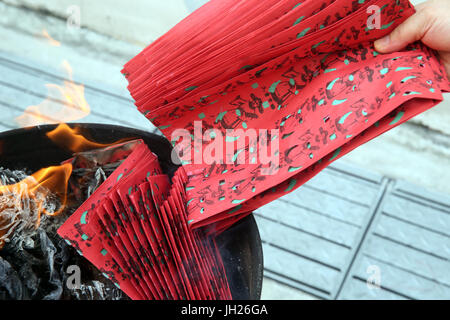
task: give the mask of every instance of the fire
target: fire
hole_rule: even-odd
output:
[[[58,166],[54,166],[42,169],[29,176],[16,184],[8,185],[0,185],[0,249],[3,247],[5,239],[7,239],[12,232],[17,232],[17,229],[27,229],[36,228],[39,226],[42,214],[53,216],[60,214],[65,208],[67,204],[67,188],[69,179],[72,172],[72,165],[69,163]],[[51,195],[59,197],[59,207],[55,208],[49,209],[46,198]]]
[[[81,152],[94,149],[102,148],[118,143],[123,142],[130,139],[124,139],[112,143],[104,144],[99,143],[91,141],[85,138],[81,133],[80,129],[76,127],[74,128],[69,127],[66,123],[62,123],[55,129],[47,133],[48,137],[59,146],[72,151],[73,152]]]
[[[72,75],[73,73],[70,65],[67,61],[63,61],[63,66],[66,71],[68,79],[63,81],[63,85],[51,84],[46,84],[48,93],[47,98],[38,105],[34,105],[27,107],[23,114],[19,116],[14,120],[22,127],[34,126],[49,123],[61,123],[78,120],[83,118],[90,114],[90,107],[85,98],[84,89],[84,85],[74,83]]]
[[[19,232],[23,229],[37,228],[40,224],[42,214],[50,216],[58,215],[65,209],[67,202],[67,192],[69,180],[72,172],[72,166],[69,162],[59,166],[55,166],[42,169],[14,185],[0,185],[0,250],[3,246],[5,240],[13,233]],[[79,128],[72,128],[64,123],[81,119],[90,114],[90,107],[85,98],[84,85],[73,82],[72,69],[68,62],[64,61],[63,66],[66,71],[68,80],[64,80],[62,85],[54,84],[46,84],[48,95],[46,99],[39,104],[27,107],[23,114],[14,120],[22,127],[29,127],[44,124],[59,124],[57,128],[47,133],[48,137],[58,145],[75,153],[105,147],[119,142],[108,144],[97,143],[84,138]],[[59,198],[59,207],[49,209],[47,198],[54,195]],[[54,45],[60,45],[57,41],[51,38],[44,29],[42,34]]]
[[[49,34],[46,29],[43,29],[41,33],[42,36],[47,39],[50,45],[57,47],[58,47],[62,44],[60,42],[52,38]]]

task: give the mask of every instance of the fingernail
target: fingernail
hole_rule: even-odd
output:
[[[388,47],[390,43],[390,35],[388,35],[380,39],[376,40],[374,44],[376,49],[384,49]]]

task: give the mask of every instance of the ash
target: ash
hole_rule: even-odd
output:
[[[128,298],[107,279],[92,265],[57,235],[56,231],[81,203],[85,199],[79,199],[63,210],[59,216],[41,216],[39,227],[36,227],[39,221],[38,202],[49,212],[54,212],[60,207],[59,198],[53,195],[46,190],[36,190],[33,200],[27,196],[26,185],[16,184],[29,176],[25,171],[11,170],[0,168],[0,185],[15,185],[13,191],[8,193],[0,193],[0,249],[0,275],[0,300],[27,300],[32,299],[61,300],[119,300]],[[78,267],[81,280],[80,286],[75,288],[70,284],[72,273],[67,272],[72,265]],[[98,175],[89,185],[97,185],[105,178]],[[88,193],[92,192],[91,188]]]

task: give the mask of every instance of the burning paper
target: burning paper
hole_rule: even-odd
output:
[[[20,236],[35,231],[39,225],[42,214],[49,215],[56,215],[62,212],[66,205],[67,189],[68,180],[72,170],[71,164],[65,164],[60,166],[45,168],[29,176],[22,172],[18,171],[12,172],[4,169],[0,169],[0,176],[1,180],[0,189],[0,250],[6,241],[10,241],[13,236]],[[59,196],[58,201],[54,201],[56,196]],[[58,208],[55,206],[55,202],[58,202]],[[19,176],[21,181],[16,181]]]
[[[188,217],[192,228],[208,225],[215,230],[222,230],[257,208],[296,189],[328,165],[360,145],[439,103],[450,88],[445,72],[435,53],[419,42],[402,51],[389,54],[380,54],[373,49],[373,41],[387,34],[415,12],[408,0],[329,0],[325,1],[305,0],[211,0],[149,46],[124,66],[123,73],[129,81],[128,88],[139,110],[174,144],[188,177],[187,187]],[[372,18],[374,5],[377,19]]]

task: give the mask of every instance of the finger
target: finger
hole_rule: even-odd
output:
[[[439,53],[441,61],[445,68],[447,73],[447,77],[450,82],[450,52],[441,52]]]
[[[392,33],[376,41],[375,42],[375,49],[382,53],[387,53],[396,51],[400,50],[404,48],[409,44],[416,41],[420,40],[424,36],[428,29],[430,25],[430,20],[425,10],[420,10],[410,17],[396,28]]]

